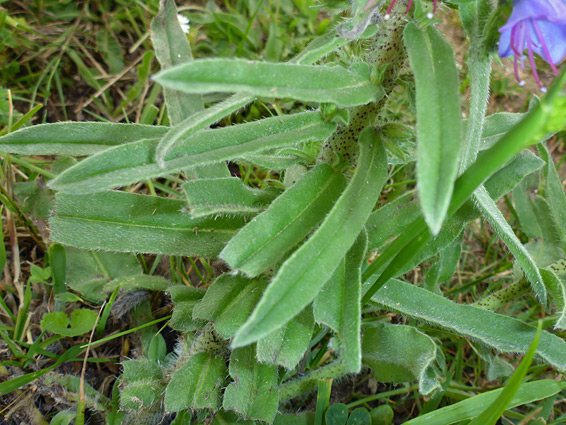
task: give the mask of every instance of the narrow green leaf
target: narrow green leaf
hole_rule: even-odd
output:
[[[240,270],[250,276],[255,276],[265,271],[274,264],[306,237],[330,210],[342,192],[346,184],[344,176],[334,172],[331,167],[326,164],[320,164],[309,172],[281,195],[271,204],[268,210],[256,217],[241,230],[227,245],[220,255],[232,268]]]
[[[236,411],[246,419],[259,420],[270,423],[274,421],[278,408],[278,394],[277,390],[278,374],[277,367],[258,363],[255,357],[255,346],[249,346],[232,351],[230,358],[229,371],[230,375],[235,381],[228,386],[224,393],[223,408]]]
[[[460,148],[461,114],[460,110],[458,73],[452,49],[439,32],[432,26],[428,26],[427,31],[421,31],[413,22],[405,27],[404,38],[412,68],[415,75],[417,115],[417,174],[419,194],[424,217],[433,234],[438,233],[446,217],[458,169],[458,159]]]
[[[346,22],[334,29],[310,42],[299,54],[290,61],[291,63],[304,64],[311,64],[323,58],[340,47],[357,39],[368,38],[376,34],[379,28],[377,25],[371,25],[358,37],[346,38],[342,35],[349,32],[353,26],[351,22]]]
[[[315,320],[320,323],[324,323],[336,331],[341,360],[349,372],[355,373],[359,372],[361,365],[361,270],[367,247],[367,233],[363,229],[355,243],[338,266],[333,275],[324,285],[314,302]]]
[[[151,38],[155,53],[162,69],[167,69],[173,66],[193,60],[190,44],[179,23],[177,11],[174,0],[165,0],[160,3],[159,11],[152,21],[150,26],[151,32]],[[170,123],[175,126],[186,118],[203,109],[203,101],[200,95],[190,95],[165,88],[164,93],[165,100]]]
[[[27,127],[0,137],[0,151],[18,154],[47,155],[68,155],[75,156],[90,155],[115,146],[148,138],[160,137],[167,133],[168,127],[134,124],[108,123],[97,122],[58,122],[60,123],[43,124]]]
[[[257,357],[259,362],[282,366],[289,370],[293,369],[300,361],[308,347],[311,339],[314,323],[313,313],[311,308],[307,307],[284,326],[259,340],[257,344]]]
[[[50,266],[52,271],[53,281],[53,294],[62,294],[66,292],[66,256],[65,249],[62,245],[54,243],[49,248],[49,256]]]
[[[193,318],[214,322],[214,328],[221,336],[227,339],[233,336],[236,331],[246,320],[259,300],[268,283],[263,278],[251,279],[247,278],[241,275],[235,275],[223,274],[215,280],[213,284],[209,287],[201,301],[196,305],[193,311]]]
[[[220,397],[221,387],[226,375],[226,367],[224,359],[205,352],[194,355],[178,370],[173,374],[165,392],[164,403],[165,409],[170,412],[177,412],[186,409],[193,409],[208,408],[216,410],[220,407]]]
[[[149,139],[110,149],[93,156],[66,170],[50,183],[51,188],[59,191],[78,194],[95,192],[177,172],[181,170],[202,165],[220,162],[263,150],[315,140],[323,140],[335,131],[336,124],[323,122],[320,112],[306,112],[286,116],[269,118],[249,123],[211,130],[202,130],[173,148],[165,158],[165,168],[160,167],[155,160],[155,151],[158,141]]]
[[[0,395],[5,395],[25,385],[46,374],[55,368],[79,355],[84,349],[79,345],[75,345],[67,350],[62,355],[58,356],[57,361],[53,364],[38,371],[29,373],[0,383]]]
[[[227,177],[228,178],[205,179],[200,179],[187,182],[182,186],[187,198],[192,217],[200,217],[208,215],[225,214],[250,214],[257,213],[263,210],[282,192],[278,188],[271,187],[265,190],[254,189],[245,185],[239,178]]]
[[[562,259],[550,265],[544,269],[539,269],[544,280],[546,286],[552,296],[558,318],[554,327],[561,329],[566,329],[566,261]]]
[[[374,129],[370,127],[363,131],[359,139],[360,151],[357,166],[351,181],[319,228],[281,267],[248,320],[237,332],[232,343],[234,347],[243,346],[254,342],[282,326],[301,311],[307,304],[311,302],[337,266],[339,259],[343,257],[353,244],[373,208],[380,193],[386,177],[387,160],[382,143]]]
[[[156,149],[156,158],[159,165],[165,167],[164,161],[166,156],[172,148],[182,142],[182,140],[191,136],[201,130],[208,127],[218,121],[243,107],[251,101],[248,94],[238,94],[227,98],[223,101],[218,103],[213,106],[189,116],[182,121],[167,133],[160,141]]]
[[[375,379],[380,382],[402,383],[418,380],[421,393],[428,394],[440,386],[436,379],[429,376],[429,370],[436,358],[436,345],[430,337],[410,326],[394,325],[380,325],[367,329],[364,333],[362,347],[363,363],[369,366]]]
[[[190,93],[231,92],[249,93],[255,96],[289,98],[306,101],[335,103],[340,106],[356,106],[379,100],[384,94],[383,89],[372,84],[369,77],[369,68],[361,66],[349,69],[338,66],[316,66],[286,63],[276,63],[260,62],[238,59],[229,59],[217,58],[191,61],[161,72],[154,77],[155,81],[172,89]]]
[[[182,212],[186,205],[183,201],[122,192],[105,192],[100,194],[79,196],[62,194],[58,194],[56,215],[50,221],[52,240],[60,243],[86,249],[98,249],[122,252],[136,252],[175,255],[200,256],[213,259],[244,223],[242,218],[215,218],[194,219],[187,213]]]
[[[523,380],[524,379],[533,360],[540,338],[542,330],[542,322],[539,320],[537,332],[525,356],[496,399],[476,418],[469,425],[495,425],[510,403],[519,389]]]
[[[166,291],[172,286],[171,282],[161,276],[147,275],[136,275],[134,276],[128,276],[116,278],[107,283],[104,287],[104,292],[114,292],[118,287],[122,290],[127,291],[145,290],[156,291]]]
[[[566,197],[561,180],[554,165],[552,157],[549,153],[544,143],[537,145],[537,151],[546,164],[543,170],[545,193],[545,197],[548,201],[552,214],[559,229],[562,237],[563,244],[566,248]]]
[[[527,250],[523,246],[515,234],[513,230],[505,218],[483,186],[480,186],[474,193],[475,206],[481,211],[482,215],[490,224],[490,225],[512,253],[525,273],[534,291],[543,305],[546,304],[547,294],[539,269]]]
[[[319,380],[318,384],[317,401],[316,406],[315,421],[315,425],[323,425],[324,418],[329,406],[330,397],[331,395],[332,379],[330,378]]]
[[[523,113],[514,113],[502,112],[490,115],[485,118],[481,139],[483,139],[479,149],[483,150],[487,149],[492,146],[526,115]]]
[[[477,160],[457,179],[448,212],[448,217],[457,212],[468,200],[476,189],[491,175],[510,159],[525,148],[547,137],[547,135],[557,131],[565,126],[566,93],[562,91],[566,81],[566,70],[556,80],[544,98],[525,117],[494,145],[489,149],[480,153]],[[425,245],[430,236],[424,219],[418,217],[389,245],[379,258],[370,265],[364,274],[364,281],[371,281],[371,286],[366,292],[363,298],[363,302],[367,302],[377,291],[382,286],[416,256]]]
[[[468,305],[457,304],[443,297],[399,280],[389,280],[372,298],[372,302],[385,308],[439,327],[480,342],[501,352],[510,353],[526,353],[536,333],[536,328],[517,319]],[[561,371],[566,371],[566,342],[557,336],[543,331],[537,351],[537,357],[544,362]]]
[[[460,236],[447,246],[439,251],[438,252],[438,260],[427,270],[425,278],[426,286],[427,289],[432,292],[437,292],[440,284],[450,280],[456,271],[462,251],[463,233],[460,233]]]
[[[457,403],[434,411],[405,422],[405,425],[448,425],[472,419],[477,416],[484,406],[494,401],[502,391],[502,389],[495,390],[486,392]],[[506,408],[511,408],[530,403],[550,397],[566,389],[566,383],[547,379],[522,384]]]

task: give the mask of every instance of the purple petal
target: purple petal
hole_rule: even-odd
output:
[[[552,60],[552,63],[557,64],[566,56],[566,25],[561,25],[546,21],[537,21],[537,24],[541,31]],[[543,52],[542,45],[535,33],[534,29],[531,29],[531,38],[536,41],[537,46],[532,49],[546,61],[548,61],[545,54]]]
[[[566,4],[561,0],[517,0],[515,3],[510,17],[506,24],[499,30],[501,32],[510,29],[522,20],[531,18],[533,19],[549,21],[554,23],[566,25]]]
[[[508,29],[501,33],[500,41],[499,42],[499,49],[498,53],[500,57],[507,57],[515,55],[511,47],[511,29]]]

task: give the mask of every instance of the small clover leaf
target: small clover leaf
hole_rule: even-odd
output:
[[[81,335],[92,330],[94,327],[97,317],[97,313],[91,310],[85,309],[80,309],[72,312],[70,321],[66,314],[62,312],[49,313],[44,316],[41,322],[41,327],[43,330],[64,336],[71,337]]]

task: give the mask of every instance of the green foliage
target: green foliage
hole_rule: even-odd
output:
[[[419,381],[420,391],[424,394],[429,394],[439,386],[434,373],[431,368],[436,358],[437,352],[436,345],[430,337],[411,327],[403,326],[376,326],[365,330],[362,345],[362,361],[372,369],[372,374],[378,381],[398,383],[415,381]]]
[[[226,367],[223,359],[207,352],[200,352],[189,358],[187,362],[178,370],[173,374],[167,388],[164,401],[166,411],[177,412],[187,408],[195,409],[208,408],[216,410],[219,408],[221,403],[220,394],[221,387],[226,375]]]
[[[419,194],[424,217],[433,234],[438,233],[446,216],[458,169],[458,160],[460,148],[460,126],[461,116],[458,92],[458,76],[452,48],[431,25],[426,31],[419,30],[413,22],[405,28],[404,37],[412,67],[415,74],[417,121],[417,178],[419,182]]]
[[[415,11],[406,13],[404,2],[395,3],[389,19],[380,19],[390,2],[352,2],[328,1],[315,6],[310,0],[210,2],[178,10],[173,0],[115,3],[116,16],[107,20],[108,2],[78,4],[48,0],[30,5],[34,23],[46,22],[44,15],[75,23],[43,54],[33,54],[33,46],[51,35],[33,30],[30,22],[0,13],[0,45],[12,49],[17,38],[30,45],[30,54],[21,55],[26,75],[20,77],[11,50],[0,53],[4,85],[13,78],[15,87],[0,93],[0,128],[2,231],[9,243],[0,253],[0,268],[7,270],[2,284],[0,337],[8,357],[0,366],[0,393],[7,394],[37,379],[65,387],[70,401],[52,419],[52,423],[83,422],[91,411],[112,423],[235,424],[390,425],[406,399],[418,408],[407,424],[494,423],[504,412],[520,422],[532,417],[546,421],[561,408],[555,396],[566,388],[561,381],[545,379],[523,383],[566,371],[566,344],[560,331],[566,327],[566,201],[560,169],[545,141],[566,127],[566,72],[558,76],[550,91],[523,113],[496,113],[487,117],[491,60],[484,45],[493,46],[499,14],[490,0],[451,0],[468,38],[469,52],[457,64],[451,44],[434,26],[443,15],[428,20],[430,1],[415,1]],[[114,354],[129,355],[109,400],[77,377],[64,379],[49,371],[79,358],[88,346],[97,353],[84,362],[110,363]],[[348,404],[330,404],[348,375],[357,381],[364,364],[377,382],[406,385],[356,398]],[[110,122],[69,122],[65,95],[74,80],[60,71],[70,65],[89,91],[89,101],[73,99],[86,113]],[[510,355],[525,353],[525,357],[503,390],[487,391],[481,370],[487,369],[488,380],[510,374]],[[51,106],[39,122],[52,121],[53,107],[65,122],[27,126],[42,105],[33,106],[38,96]],[[32,92],[23,92],[24,83],[36,77],[28,56],[49,58]],[[316,413],[280,413],[303,408],[301,395],[317,389]],[[28,322],[38,301],[54,299],[37,328]],[[92,55],[83,45],[82,19],[96,28]],[[188,15],[192,28],[187,36],[179,23],[179,13]],[[417,391],[429,397],[423,403],[415,396],[391,397]],[[342,21],[316,9],[327,8],[349,19]],[[138,40],[126,56],[122,40]],[[23,268],[14,265],[20,255],[29,255]],[[531,326],[544,312],[544,329]],[[478,218],[488,223],[494,235],[478,226]],[[23,370],[8,379],[9,367]],[[32,237],[42,249],[28,249]],[[462,109],[463,93],[469,93],[469,102]],[[543,365],[528,367],[535,356]],[[14,110],[30,104],[27,114]],[[505,361],[490,351],[506,353]]]
[[[71,337],[77,336],[85,333],[91,331],[94,327],[98,315],[93,310],[79,309],[72,312],[70,320],[66,314],[62,312],[48,313],[44,315],[41,324],[43,330],[64,336]]]

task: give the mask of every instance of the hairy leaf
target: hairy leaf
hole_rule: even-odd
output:
[[[250,276],[255,276],[265,271],[279,260],[307,236],[312,230],[324,217],[332,207],[346,185],[345,178],[340,174],[333,171],[331,167],[325,164],[320,164],[309,172],[301,179],[288,189],[271,204],[268,210],[256,217],[239,232],[228,244],[220,255],[232,268],[240,270]]]
[[[421,31],[415,24],[411,23],[404,30],[405,43],[413,71],[415,75],[417,116],[417,174],[419,195],[425,219],[433,234],[438,233],[446,216],[458,170],[458,157],[460,149],[461,114],[460,110],[458,73],[452,49],[439,32],[432,26],[428,26],[427,31]]]
[[[233,347],[244,346],[257,340],[279,328],[299,313],[307,304],[311,302],[337,266],[338,261],[343,257],[353,244],[375,204],[385,180],[387,163],[384,148],[374,129],[369,127],[360,135],[360,153],[356,169],[351,181],[319,228],[281,267],[248,320],[237,332],[233,341]]]
[[[58,195],[56,215],[51,219],[51,239],[60,243],[86,249],[98,249],[125,252],[137,252],[174,255],[191,255],[209,258],[216,257],[223,247],[244,223],[242,218],[215,218],[194,219],[187,213],[180,212],[185,208],[185,202],[166,198],[111,191],[92,195]]]
[[[368,67],[360,66],[348,69],[338,66],[315,66],[287,63],[273,63],[234,59],[215,58],[197,60],[185,63],[159,73],[153,78],[165,87],[190,93],[231,92],[241,92],[266,97],[290,98],[305,101],[324,102],[335,103],[340,106],[353,106],[379,100],[384,94],[383,89],[370,83]]]

